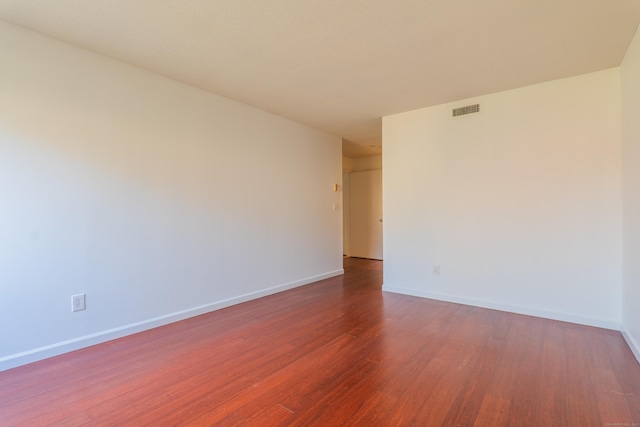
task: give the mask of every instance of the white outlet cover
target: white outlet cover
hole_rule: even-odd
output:
[[[86,298],[85,294],[79,294],[77,295],[73,295],[72,298],[72,312],[75,312],[85,310],[86,306]]]

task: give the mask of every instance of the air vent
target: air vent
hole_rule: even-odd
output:
[[[471,105],[453,109],[452,112],[454,117],[457,116],[475,113],[479,112],[480,108],[479,104],[473,104],[475,105]]]

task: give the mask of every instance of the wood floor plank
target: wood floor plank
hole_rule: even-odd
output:
[[[598,408],[598,404],[596,396],[596,390],[603,385],[596,387],[592,382],[589,374],[590,370],[590,356],[582,333],[583,329],[575,328],[565,328],[566,341],[567,371],[567,394],[565,398],[568,406],[568,418],[571,422],[575,422],[582,426],[602,426],[603,424]]]
[[[509,425],[506,423],[509,407],[509,400],[499,398],[491,394],[487,393],[484,397],[477,417],[476,418],[473,425],[477,427],[500,427]]]
[[[346,258],[344,276],[340,276],[4,372],[0,372],[0,426],[139,426],[143,425],[290,426],[426,426],[567,426],[640,425],[640,366],[618,332],[432,300],[382,292],[382,262]]]
[[[627,395],[621,392],[621,388],[613,372],[609,370],[596,367],[591,367],[590,378],[592,383],[601,385],[595,391],[601,418],[605,425],[631,425],[633,420],[627,404]]]
[[[551,332],[543,342],[539,375],[540,379],[536,393],[539,397],[540,401],[539,407],[545,409],[538,412],[537,417],[537,425],[567,425],[567,408],[565,402],[565,397],[567,392],[566,371],[566,356],[562,342],[557,339],[557,332],[553,326],[547,330]]]

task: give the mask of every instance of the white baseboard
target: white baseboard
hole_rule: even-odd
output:
[[[254,292],[249,293],[176,312],[111,329],[83,336],[0,358],[0,372],[9,369],[101,343],[165,325],[248,301],[294,288],[343,274],[344,269],[337,270]]]
[[[543,310],[535,308],[523,306],[505,304],[450,295],[412,289],[383,285],[382,290],[388,292],[420,297],[437,300],[461,304],[491,309],[543,318],[597,327],[613,330],[620,331],[622,326],[620,322],[614,320],[597,318],[566,313]]]
[[[640,345],[624,327],[624,325],[621,330],[621,332],[625,340],[630,348],[632,352],[635,356],[638,362],[640,363]]]

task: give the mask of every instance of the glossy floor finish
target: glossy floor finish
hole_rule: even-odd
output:
[[[0,373],[0,426],[170,425],[347,426],[629,426],[640,424],[640,366],[618,332],[418,298],[381,292],[381,261],[345,259],[346,276],[334,278],[51,359]]]

